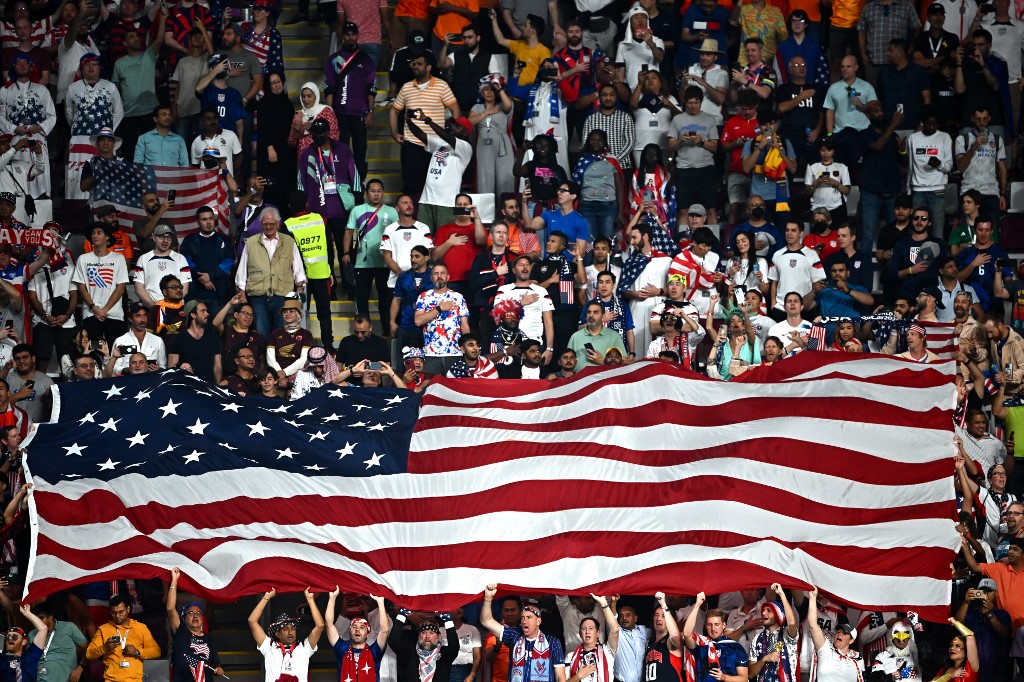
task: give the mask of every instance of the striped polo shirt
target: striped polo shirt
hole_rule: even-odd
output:
[[[404,84],[400,90],[393,105],[397,111],[422,109],[425,115],[439,125],[443,125],[445,114],[445,108],[455,103],[456,99],[447,83],[432,76],[429,81],[421,85],[414,79]],[[414,136],[406,123],[403,133],[407,141],[423,146],[422,142]],[[429,130],[424,131],[430,134]]]

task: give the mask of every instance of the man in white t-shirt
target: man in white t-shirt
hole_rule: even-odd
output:
[[[314,621],[314,626],[307,638],[299,643],[297,639],[298,619],[286,613],[282,613],[273,620],[265,633],[259,622],[263,612],[269,602],[276,594],[276,590],[272,589],[264,594],[253,610],[248,619],[250,630],[257,644],[258,651],[264,656],[265,670],[265,682],[277,682],[283,676],[292,676],[299,682],[309,682],[309,660],[317,650],[317,644],[325,628],[325,621],[315,602],[313,595],[308,588],[304,591],[309,613]]]
[[[467,141],[474,127],[466,117],[448,118],[443,128],[425,115],[420,108],[407,113],[407,124],[410,130],[424,145],[429,157],[427,172],[421,195],[419,216],[433,229],[454,222],[454,211],[455,199],[461,185],[463,175],[473,156],[473,146]],[[422,122],[434,134],[428,134],[417,122]]]
[[[399,275],[411,268],[411,253],[414,246],[421,245],[428,249],[432,249],[431,228],[414,218],[415,204],[411,196],[404,194],[397,201],[395,208],[399,217],[397,222],[392,223],[386,227],[380,241],[380,250],[386,264],[391,271],[388,281],[388,287],[394,289]]]
[[[201,134],[191,143],[190,156],[192,164],[211,168],[217,165],[216,161],[222,158],[226,160],[226,168],[232,175],[236,175],[236,158],[239,169],[242,161],[242,147],[235,132],[221,128],[220,119],[216,110],[211,108],[203,111],[200,115],[200,126]],[[205,158],[214,159],[213,165],[207,165]]]
[[[781,321],[786,315],[784,308],[785,299],[789,292],[797,292],[802,296],[810,292],[814,282],[825,280],[826,276],[816,251],[802,245],[803,224],[796,220],[788,220],[785,227],[785,235],[786,247],[775,254],[768,276],[770,283],[770,300],[773,306],[769,313],[774,320]]]
[[[94,251],[85,253],[78,259],[72,281],[78,286],[79,302],[85,305],[85,318],[82,324],[95,344],[101,339],[105,339],[109,344],[126,331],[126,327],[121,299],[129,282],[127,266],[124,256],[109,249],[115,242],[113,225],[104,222],[95,223],[89,234]]]
[[[539,341],[547,348],[553,347],[554,339],[554,326],[553,317],[554,305],[546,289],[530,282],[531,277],[532,263],[526,255],[520,255],[513,264],[515,282],[499,287],[495,300],[495,306],[501,300],[507,298],[517,299],[523,306],[524,312],[519,324],[519,330],[527,338]]]
[[[154,250],[143,254],[139,257],[133,269],[133,275],[135,291],[140,300],[147,306],[153,306],[163,298],[160,283],[165,275],[175,275],[184,287],[183,295],[187,296],[191,278],[190,269],[186,258],[176,251],[172,250],[172,239],[175,234],[174,228],[165,222],[157,225],[153,232]]]
[[[782,341],[786,352],[790,357],[806,347],[807,336],[811,329],[811,324],[802,318],[803,304],[803,298],[798,292],[790,291],[785,296],[785,318],[771,327],[768,332],[769,337],[774,336]]]

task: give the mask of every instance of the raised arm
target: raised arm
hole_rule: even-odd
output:
[[[386,646],[391,627],[390,622],[385,605],[385,601],[383,597],[372,595],[369,596],[375,601],[378,611],[378,615],[379,631],[376,640],[379,647],[383,650]]]
[[[808,629],[812,639],[815,651],[819,649],[825,644],[826,639],[822,630],[818,622],[818,608],[817,603],[818,589],[814,587],[808,593],[808,606],[807,619]]]
[[[258,646],[262,646],[267,637],[265,632],[259,622],[263,612],[269,602],[276,594],[276,589],[272,588],[268,593],[267,591],[254,608],[248,619],[248,624],[251,632]]]
[[[42,620],[31,611],[30,604],[24,602],[20,607],[23,617],[29,621],[32,626],[36,631],[36,634],[32,641],[38,648],[43,649],[45,646],[48,632],[48,628]]]
[[[168,623],[173,633],[177,631],[180,625],[180,616],[177,611],[176,605],[177,599],[177,583],[180,576],[180,569],[176,567],[171,570],[171,578],[167,593],[167,596],[165,605],[168,619]]]
[[[489,584],[484,588],[483,599],[483,607],[481,611],[480,624],[489,631],[501,642],[504,634],[504,626],[495,620],[492,613],[491,604],[497,591],[497,584]]]
[[[325,625],[324,618],[321,613],[315,602],[315,598],[309,587],[304,590],[304,594],[309,610],[314,622],[314,626],[307,638],[311,648],[315,648],[319,640],[323,633]]]
[[[668,606],[666,596],[664,592],[659,592],[655,594],[656,600],[663,610],[664,614],[664,618],[669,635],[668,642],[669,649],[679,651],[681,648],[681,639],[680,634],[676,620]]]
[[[341,638],[335,624],[335,606],[336,600],[340,592],[340,588],[336,585],[334,590],[328,593],[328,600],[325,612],[326,628],[329,643],[333,647],[336,642]]]
[[[688,615],[684,623],[682,634],[683,642],[687,649],[694,650],[698,648],[696,641],[692,637],[696,625],[696,621],[699,614],[701,605],[705,602],[706,596],[704,592],[699,592],[696,596],[694,606]]]
[[[798,634],[798,629],[799,623],[797,619],[792,605],[789,601],[782,587],[779,583],[773,583],[771,587],[779,597],[780,601],[783,605],[786,621],[786,628],[791,637],[796,638]]]
[[[600,606],[605,617],[606,625],[608,629],[607,642],[613,653],[617,653],[617,649],[619,641],[620,627],[617,621],[616,615],[611,606],[611,598],[604,597],[591,594],[595,601]]]

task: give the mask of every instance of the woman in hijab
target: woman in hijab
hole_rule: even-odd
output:
[[[319,86],[312,82],[305,82],[300,91],[300,98],[301,110],[294,115],[288,140],[289,144],[297,148],[296,163],[306,149],[311,146],[313,142],[310,129],[314,120],[321,119],[327,121],[330,127],[330,139],[337,141],[339,137],[339,131],[336,117],[331,107],[320,103],[321,94]]]
[[[263,97],[250,103],[257,116],[259,131],[257,142],[257,175],[273,180],[264,190],[264,200],[278,207],[285,215],[290,193],[296,183],[297,157],[291,153],[289,134],[293,119],[297,116],[294,105],[288,96],[284,74],[275,72],[268,75],[268,90]]]

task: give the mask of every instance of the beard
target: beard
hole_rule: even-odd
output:
[[[568,44],[571,48],[575,49],[582,45],[583,40],[581,36],[575,36],[568,38]]]

